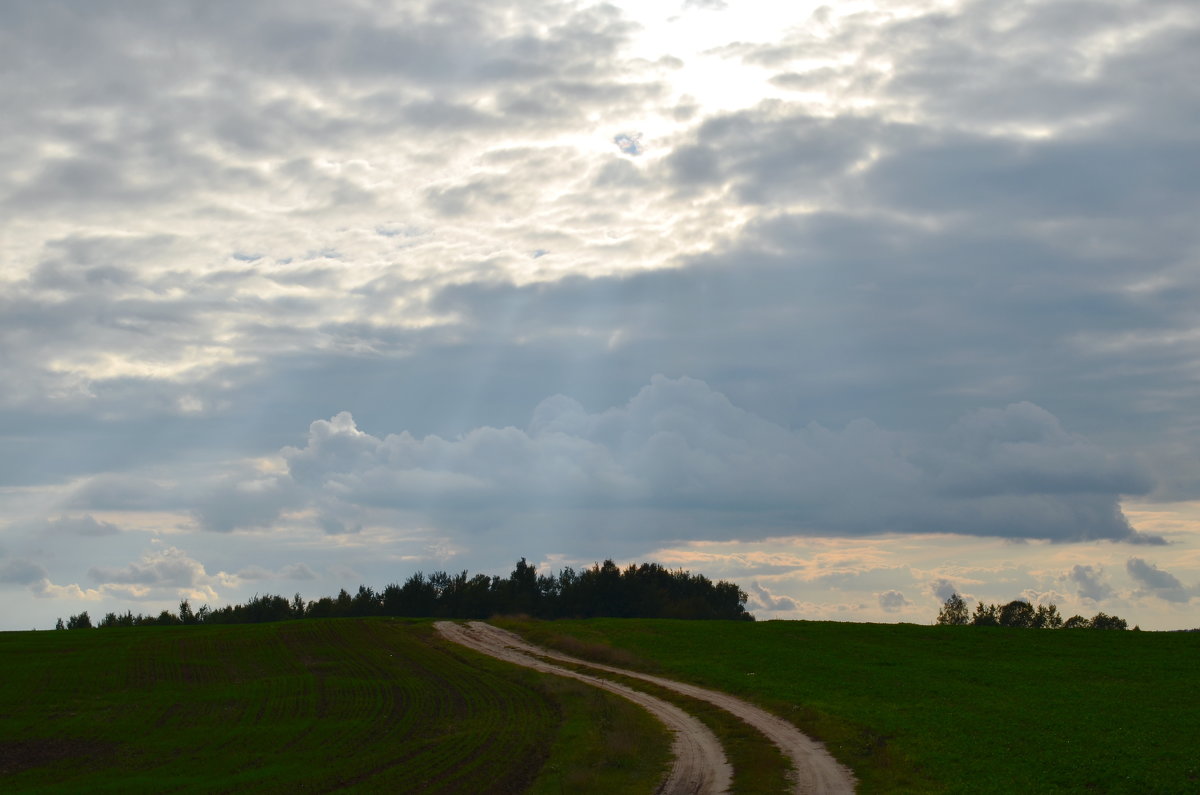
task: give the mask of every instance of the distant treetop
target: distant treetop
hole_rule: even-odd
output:
[[[507,579],[479,574],[472,576],[465,570],[453,575],[443,571],[414,573],[402,585],[394,583],[379,591],[360,585],[354,596],[343,589],[335,596],[305,602],[298,593],[290,600],[282,596],[257,594],[246,603],[214,608],[205,605],[196,610],[184,599],[177,614],[164,610],[157,616],[107,613],[99,627],[190,624],[257,623],[295,619],[364,616],[483,618],[504,614],[524,614],[541,618],[613,617],[754,620],[746,610],[747,594],[735,584],[723,580],[715,583],[704,576],[651,563],[631,564],[622,570],[610,559],[577,572],[569,566],[552,575],[542,575],[522,556]],[[88,628],[92,625],[86,612],[70,618],[65,627],[60,618],[58,628]]]

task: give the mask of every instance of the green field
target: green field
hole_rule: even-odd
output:
[[[589,621],[503,622],[537,642],[732,692],[769,707],[825,741],[837,758],[857,771],[863,792],[943,791],[980,793],[1083,792],[1148,793],[1200,793],[1200,634],[1045,630],[810,622],[700,622],[598,619]]]
[[[0,634],[0,791],[19,792],[325,792],[339,790],[426,792],[651,792],[668,762],[669,737],[647,714],[623,700],[579,683],[511,667],[440,640],[427,622],[378,619],[330,619],[258,625],[167,627]]]
[[[254,625],[164,627],[0,634],[0,792],[404,791],[409,792],[650,792],[666,767],[669,738],[649,716],[621,699],[573,681],[512,667],[442,641],[425,620],[325,619]],[[778,712],[827,743],[834,755],[856,771],[863,792],[1045,792],[1194,793],[1200,791],[1199,634],[1029,630],[810,622],[736,622],[596,619],[587,621],[504,621],[536,641],[618,665],[637,667],[741,695]],[[740,791],[772,791],[780,781],[778,761],[735,721],[701,714],[726,741]]]

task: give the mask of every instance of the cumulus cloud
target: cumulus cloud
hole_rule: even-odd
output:
[[[1132,557],[1126,562],[1126,571],[1139,587],[1137,594],[1154,596],[1169,602],[1180,603],[1189,602],[1198,589],[1188,589],[1172,574],[1140,558]]]
[[[1112,587],[1103,579],[1102,573],[1099,569],[1089,565],[1075,565],[1068,574],[1068,579],[1076,585],[1077,594],[1082,598],[1097,601],[1103,600],[1112,596],[1114,592]]]
[[[121,568],[96,566],[89,569],[88,574],[94,581],[104,584],[152,587],[189,588],[207,583],[209,578],[202,564],[175,547],[168,547],[146,552],[141,559]]]
[[[929,590],[940,602],[944,602],[953,595],[959,592],[957,587],[949,580],[943,578],[939,578],[929,584]]]
[[[876,595],[880,608],[886,612],[896,612],[912,604],[899,590],[890,590]]]
[[[799,608],[797,604],[792,598],[785,595],[776,595],[755,580],[750,586],[749,593],[749,605],[752,610],[777,611],[793,611]]]
[[[752,537],[781,532],[844,535],[927,531],[1020,538],[1137,540],[1116,503],[1122,490],[1142,487],[1137,470],[1063,430],[1049,413],[1028,403],[970,413],[946,433],[922,437],[889,432],[864,419],[835,431],[815,424],[800,430],[786,429],[738,407],[699,380],[657,376],[625,405],[594,413],[561,394],[541,402],[525,429],[480,427],[454,439],[400,433],[380,438],[360,430],[348,412],[312,423],[306,446],[282,451],[291,479],[333,516],[362,508],[419,511],[441,524],[484,530],[501,514],[549,512],[529,521],[562,523],[562,532],[608,514],[607,524],[626,524],[616,516],[653,516],[654,527],[627,526],[630,538],[648,533],[669,541],[689,522],[691,532],[717,538]]]

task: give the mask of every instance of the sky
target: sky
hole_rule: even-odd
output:
[[[929,623],[952,591],[975,601],[1055,603],[1064,615],[1109,612],[1149,630],[1200,626],[1200,9],[1193,0],[883,0],[839,3],[696,0],[605,3],[508,0],[107,3],[13,0],[0,6],[0,630],[47,628],[60,616],[227,604],[269,592],[309,599],[440,570],[506,575],[522,555],[543,570],[651,560],[739,583],[757,617]]]

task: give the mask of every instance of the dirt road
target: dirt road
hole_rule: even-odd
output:
[[[823,746],[805,735],[788,722],[752,704],[725,693],[642,673],[588,661],[531,645],[515,634],[481,622],[460,625],[449,622],[438,622],[437,629],[450,639],[494,656],[551,673],[570,676],[618,693],[656,712],[638,698],[631,698],[631,693],[646,699],[652,698],[607,680],[579,674],[538,659],[544,657],[643,680],[713,704],[731,713],[755,728],[780,748],[793,764],[793,792],[838,795],[854,792],[854,775],[833,758]],[[684,787],[660,792],[724,792],[730,784],[729,767],[718,743],[715,751],[725,772],[690,773],[707,789],[690,789],[678,782],[671,785]],[[680,713],[716,742],[716,738],[696,720],[672,705],[653,698],[658,703]],[[681,743],[681,735],[691,734],[663,719],[676,733],[676,746]],[[683,742],[689,744],[701,742],[684,737]],[[677,767],[691,763],[677,761]]]
[[[445,638],[497,658],[543,672],[576,679],[624,697],[648,710],[667,726],[674,736],[672,749],[674,760],[672,768],[657,791],[666,795],[716,795],[727,791],[732,781],[732,770],[715,735],[697,719],[670,703],[617,683],[557,666],[531,656],[528,650],[534,647],[517,648],[509,640],[509,634],[478,621],[465,625],[442,621],[434,625]]]

